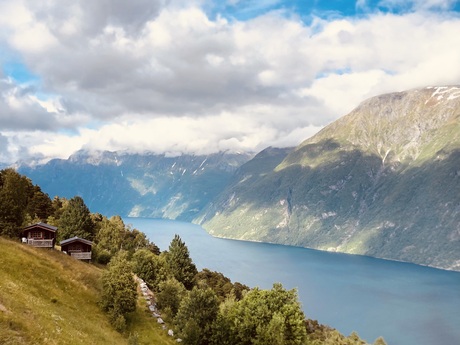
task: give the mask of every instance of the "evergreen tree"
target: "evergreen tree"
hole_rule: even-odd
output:
[[[31,218],[37,218],[41,221],[46,221],[48,217],[53,214],[53,209],[52,202],[48,195],[42,192],[39,186],[35,185],[36,186],[31,186],[30,190],[29,201],[26,209]]]
[[[58,235],[61,240],[77,236],[89,240],[94,240],[95,230],[95,226],[92,220],[90,212],[88,208],[81,197],[77,196],[69,200],[62,213],[59,220],[59,230]]]
[[[195,265],[190,257],[189,251],[185,243],[181,240],[180,236],[176,234],[174,238],[170,244],[168,253],[166,257],[166,261],[167,267],[171,275],[185,286],[189,291],[194,285],[194,276],[198,273]]]
[[[29,196],[29,191],[32,186],[31,180],[19,174],[13,169],[9,168],[0,171],[0,234],[6,235],[12,237],[16,237],[19,233],[19,229],[23,224],[25,218],[27,205]]]

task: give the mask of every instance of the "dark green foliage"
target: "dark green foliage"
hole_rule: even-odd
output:
[[[94,241],[96,242],[95,250],[97,255],[95,259],[101,263],[105,261],[107,256],[111,257],[121,250],[126,250],[129,254],[129,256],[133,255],[136,250],[141,249],[147,249],[153,253],[158,253],[159,251],[157,246],[153,243],[149,242],[144,233],[136,229],[132,229],[124,224],[123,219],[119,216],[113,216],[109,219],[106,217],[99,214],[93,214],[92,219],[95,225],[95,231],[96,233]],[[100,254],[104,257],[99,258]]]
[[[306,337],[306,331],[304,323],[305,318],[298,301],[297,292],[294,290],[287,291],[279,284],[275,284],[272,290],[261,290],[257,288],[252,290],[246,294],[242,300],[238,302],[230,303],[229,307],[222,309],[214,325],[215,332],[213,338],[213,344],[218,344],[227,340],[219,338],[219,335],[231,340],[233,345],[261,345],[265,344],[288,345],[302,345]]]
[[[186,345],[206,345],[211,344],[212,329],[212,325],[218,315],[219,307],[219,302],[217,297],[211,289],[203,289],[193,288],[184,298],[181,303],[177,314],[174,320],[181,337]]]
[[[134,253],[132,257],[133,271],[136,275],[142,279],[151,287],[155,287],[157,283],[157,278],[159,274],[160,266],[158,255],[153,254],[152,252],[147,249],[139,249]]]
[[[108,266],[108,269],[103,273],[102,280],[103,289],[102,290],[101,305],[103,310],[107,312],[112,323],[117,330],[122,331],[126,324],[126,316],[136,308],[137,294],[137,286],[132,273],[132,267],[127,258],[127,252],[121,252],[113,257]]]
[[[95,226],[88,208],[81,197],[75,196],[74,198],[70,199],[65,206],[59,221],[59,229],[58,236],[60,240],[70,238],[76,236],[93,241],[95,234]]]
[[[235,312],[234,314],[235,306],[235,299],[230,298],[222,303],[221,303],[219,312],[212,326],[211,344],[216,345],[236,345],[235,318]]]
[[[234,296],[237,300],[241,299],[243,295],[243,291],[249,291],[249,287],[237,282],[234,285],[229,278],[225,277],[222,273],[218,272],[211,271],[205,268],[201,271],[195,276],[195,281],[196,285],[200,288],[205,288],[209,287],[215,292],[221,302],[223,302],[227,297]]]
[[[149,242],[145,234],[142,232],[136,229],[130,229],[128,226],[128,231],[125,231],[123,242],[123,249],[129,251],[127,252],[133,253],[137,250],[143,248],[145,248],[149,247]]]
[[[58,196],[55,196],[52,201],[52,212],[51,216],[55,219],[58,220],[61,216],[64,209],[63,206],[65,201],[66,203],[67,201],[67,200]]]
[[[98,263],[105,265],[109,263],[111,259],[112,255],[111,254],[108,250],[104,249],[100,249],[97,245],[95,246],[93,246],[92,251],[93,260],[97,262]]]
[[[4,235],[14,237],[18,234],[16,230],[22,225],[24,219],[28,198],[28,188],[31,183],[12,169],[5,169],[0,172],[0,225]]]
[[[118,314],[115,310],[111,310],[109,313],[109,318],[112,325],[116,330],[120,332],[124,332],[126,329],[126,319],[123,314]]]
[[[27,214],[33,217],[37,217],[41,221],[45,222],[49,216],[53,214],[53,209],[52,202],[48,195],[42,192],[39,186],[32,186],[30,193],[30,196],[26,210]]]
[[[194,285],[194,276],[198,273],[195,265],[190,257],[188,248],[185,244],[181,239],[179,235],[176,234],[174,238],[170,243],[169,250],[166,256],[166,261],[167,267],[171,275],[185,286],[189,291]]]
[[[123,220],[118,216],[114,216],[109,219],[105,217],[93,217],[96,227],[96,236],[95,240],[97,244],[97,248],[102,252],[104,250],[109,252],[111,256],[116,254],[120,250],[123,248],[124,241],[126,229]]]
[[[0,234],[12,237],[18,237],[20,229],[26,221],[34,219],[38,221],[44,221],[52,212],[51,201],[47,195],[41,191],[40,187],[34,186],[28,178],[19,174],[13,169],[5,169],[0,171]]]
[[[348,338],[336,330],[328,326],[320,324],[315,320],[306,320],[305,324],[307,332],[307,344],[312,345],[363,345],[368,344],[360,338],[356,332],[352,332]],[[386,345],[386,342],[380,343],[384,339],[379,337],[376,341],[378,345]]]
[[[162,282],[158,286],[158,291],[156,294],[157,307],[166,312],[171,316],[174,317],[177,313],[182,300],[186,294],[186,290],[182,283],[181,283],[174,278],[171,278],[167,280]]]

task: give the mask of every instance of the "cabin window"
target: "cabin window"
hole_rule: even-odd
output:
[[[31,231],[30,234],[30,238],[35,239],[41,239],[43,236],[41,231]]]

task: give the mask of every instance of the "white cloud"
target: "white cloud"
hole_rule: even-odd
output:
[[[460,46],[460,20],[458,16],[439,12],[416,12],[396,15],[377,13],[358,18],[316,19],[308,26],[297,18],[271,13],[247,21],[227,20],[219,16],[211,18],[195,3],[137,0],[128,9],[122,0],[113,1],[110,9],[105,2],[51,0],[41,7],[33,0],[4,0],[0,5],[0,45],[16,56],[39,80],[33,88],[5,78],[0,81],[0,119],[2,140],[16,155],[24,154],[24,147],[30,147],[30,153],[65,157],[81,147],[98,149],[164,152],[210,153],[219,150],[258,150],[270,145],[295,145],[331,121],[345,114],[365,98],[381,93],[429,85],[458,83],[460,76],[460,51],[454,48]],[[428,7],[417,1],[410,2],[415,8],[451,8],[453,1],[430,0]],[[396,0],[386,0],[386,6],[399,6]],[[367,2],[358,0],[356,7],[368,6]]]

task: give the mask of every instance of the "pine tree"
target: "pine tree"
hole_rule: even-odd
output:
[[[30,194],[28,203],[27,208],[27,212],[31,218],[37,218],[42,221],[46,221],[49,216],[53,214],[53,209],[52,202],[48,195],[42,192],[41,188],[36,185],[31,187]]]
[[[76,236],[92,241],[94,239],[95,231],[95,226],[92,220],[90,212],[88,208],[81,197],[75,196],[74,198],[70,199],[65,207],[59,220],[59,230],[58,235],[62,241],[62,239],[70,238]]]
[[[166,257],[166,261],[167,267],[170,273],[174,278],[180,282],[189,290],[194,286],[194,278],[197,273],[197,269],[195,265],[190,257],[189,251],[185,243],[181,240],[180,236],[176,234],[174,238],[170,244],[168,253]]]
[[[0,234],[6,235],[12,237],[17,237],[19,228],[23,225],[25,217],[29,194],[29,191],[32,186],[31,180],[19,174],[13,169],[9,169],[0,170]]]

